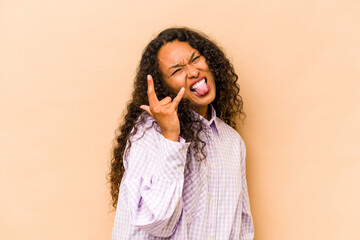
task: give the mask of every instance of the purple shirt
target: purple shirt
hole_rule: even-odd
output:
[[[132,144],[129,152],[125,157],[124,166],[126,170],[121,183],[119,197],[113,229],[112,240],[129,239],[165,239],[190,240],[211,239],[216,240],[235,239],[248,240],[253,239],[254,235],[253,221],[251,216],[245,171],[245,144],[239,134],[232,128],[216,117],[216,113],[212,107],[212,117],[210,121],[201,117],[206,126],[202,139],[206,142],[207,159],[199,162],[194,159],[191,147],[181,137],[179,143],[164,138],[156,123],[152,127],[153,118],[148,116],[145,124],[139,127],[138,133],[131,138]]]

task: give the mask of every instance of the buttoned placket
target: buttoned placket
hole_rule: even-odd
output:
[[[187,152],[187,148],[188,147],[184,146],[179,150],[184,154]],[[178,171],[182,173],[184,172],[184,166],[180,165],[178,167]]]
[[[208,217],[209,220],[207,228],[208,229],[207,233],[208,233],[207,239],[215,239],[216,237],[216,232],[215,230],[216,226],[216,222],[213,222],[213,219],[216,219],[216,203],[217,193],[216,191],[217,187],[216,183],[217,173],[216,164],[213,160],[217,157],[215,156],[209,156],[210,161],[207,163],[209,184],[208,202],[209,206]],[[209,125],[208,128],[204,129],[206,131],[204,131],[206,138],[206,143],[208,147],[208,155],[212,155],[216,153],[215,148],[213,136],[213,130]]]

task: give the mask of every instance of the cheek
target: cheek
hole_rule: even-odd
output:
[[[168,82],[167,83],[170,88],[176,93],[178,93],[182,87],[185,87],[185,81],[183,79],[179,78],[174,78],[172,79]]]

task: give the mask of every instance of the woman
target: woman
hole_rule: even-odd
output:
[[[120,127],[110,173],[111,192],[116,213],[113,229],[113,240],[124,239],[253,239],[253,223],[250,210],[245,171],[245,146],[243,140],[235,130],[235,118],[241,114],[243,102],[239,95],[238,78],[231,64],[219,47],[202,34],[187,28],[171,28],[165,30],[149,43],[143,53],[135,80],[132,99],[128,105],[124,121]]]

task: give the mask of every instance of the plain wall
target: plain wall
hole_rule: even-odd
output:
[[[114,133],[126,102],[129,98],[137,65],[145,45],[160,31],[167,27],[183,25],[201,30],[219,43],[233,63],[238,74],[247,117],[239,129],[247,145],[247,176],[252,212],[255,221],[255,240],[301,240],[305,239],[350,240],[360,239],[360,147],[360,30],[360,1],[323,0],[267,1],[132,1],[58,0],[49,1],[1,0],[0,6],[0,240],[110,239],[114,215],[110,205],[109,186],[106,181]]]

